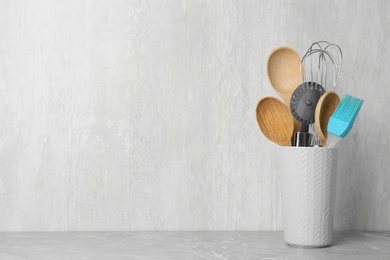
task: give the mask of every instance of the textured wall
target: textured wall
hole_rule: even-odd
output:
[[[280,45],[292,46],[301,56],[313,41],[325,39],[339,44],[344,51],[345,61],[340,81],[340,90],[364,98],[365,103],[353,130],[343,143],[340,153],[335,225],[337,229],[390,229],[390,212],[389,107],[390,93],[389,88],[390,1],[284,1],[194,1],[26,1],[0,1],[0,230],[14,231],[29,230],[142,230],[253,229],[274,230],[282,228],[281,217],[280,176],[275,167],[278,147],[261,136],[255,118],[255,106],[261,97],[276,94],[268,84],[265,62],[271,50]]]

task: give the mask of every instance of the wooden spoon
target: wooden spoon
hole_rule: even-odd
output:
[[[294,121],[291,112],[285,104],[280,101],[276,98],[272,97],[265,97],[259,101],[256,110],[256,115],[257,121],[262,132],[269,140],[282,146],[291,146],[291,140],[294,130]]]
[[[283,46],[273,50],[270,55],[267,62],[267,68],[268,76],[270,83],[273,88],[283,100],[286,105],[290,108],[290,102],[291,96],[294,91],[302,82],[301,74],[300,70],[301,60],[298,54],[290,47]],[[300,123],[294,118],[294,127],[295,131],[299,131],[300,127]]]
[[[291,96],[293,92],[302,82],[300,70],[301,60],[299,56],[293,49],[289,47],[283,46],[273,50],[270,55],[267,62],[267,68],[268,76],[270,83],[274,89],[283,100],[285,104],[289,106]]]
[[[315,114],[315,126],[322,145],[324,147],[326,146],[327,138],[327,128],[328,122],[340,102],[340,98],[339,97],[335,92],[330,91],[325,93],[324,93],[319,100],[316,107]]]

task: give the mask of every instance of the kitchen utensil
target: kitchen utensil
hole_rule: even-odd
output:
[[[302,83],[301,74],[301,60],[299,56],[296,51],[291,48],[286,46],[282,46],[277,48],[272,51],[268,59],[267,64],[267,68],[268,76],[270,83],[273,88],[278,94],[282,99],[287,106],[289,105],[291,96],[296,87]],[[294,119],[294,127],[295,131],[298,131],[300,126],[299,122]]]
[[[301,60],[299,56],[293,49],[289,47],[284,46],[275,49],[272,51],[268,59],[267,65],[268,77],[270,82],[272,86],[285,103],[285,104],[289,104],[291,96],[296,87],[302,83],[301,74],[300,75]]]
[[[339,97],[335,92],[330,91],[325,93],[324,93],[319,100],[316,107],[315,112],[315,122],[316,132],[317,132],[322,145],[324,147],[326,146],[327,136],[327,128],[328,122],[340,102],[340,98]]]
[[[325,89],[320,85],[314,82],[304,82],[296,88],[291,97],[290,104],[290,109],[293,115],[301,124],[300,131],[295,133],[293,146],[310,146],[310,142],[311,136],[308,132],[309,124],[313,124],[315,120],[315,111],[319,98],[325,93]]]
[[[349,95],[345,95],[337,107],[334,113],[330,118],[327,126],[328,136],[327,143],[327,147],[333,147],[343,138],[349,133],[364,101],[358,98]]]
[[[294,124],[292,115],[290,111],[287,106],[276,98],[272,97],[265,97],[259,101],[256,110],[256,115],[257,121],[262,132],[269,140],[282,146],[291,146],[291,138],[293,134],[294,130]]]
[[[302,59],[300,68],[301,70],[301,74],[302,82],[313,81],[321,85],[328,91],[330,90],[335,91],[337,84],[341,71],[343,60],[343,55],[341,49],[338,45],[330,43],[326,41],[317,41],[311,45]]]
[[[341,49],[338,45],[330,43],[326,41],[317,41],[311,45],[302,59],[301,66],[301,74],[302,82],[315,82],[319,84],[326,89],[335,91],[342,67],[343,57]],[[319,146],[320,142],[319,135],[318,135],[314,124],[310,124],[310,128],[309,131],[312,135],[312,140],[311,142],[313,146]]]

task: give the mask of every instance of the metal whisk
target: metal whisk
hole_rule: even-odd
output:
[[[342,66],[343,60],[343,55],[341,49],[338,45],[330,43],[326,41],[319,41],[313,43],[309,48],[306,53],[302,58],[300,70],[303,83],[304,82],[314,82],[319,84],[328,91],[335,91],[340,74]],[[310,124],[309,132],[312,134],[311,145],[314,146],[320,146],[320,141],[318,135],[316,132],[314,124]]]

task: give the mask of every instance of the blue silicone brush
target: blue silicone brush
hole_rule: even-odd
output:
[[[333,147],[343,138],[349,133],[364,101],[358,98],[349,95],[345,95],[337,107],[335,111],[329,120],[327,127],[327,138],[326,147]]]

